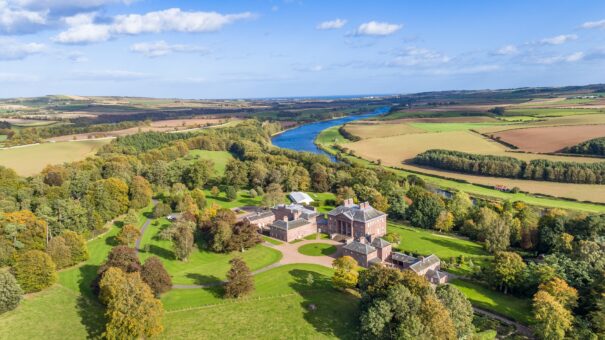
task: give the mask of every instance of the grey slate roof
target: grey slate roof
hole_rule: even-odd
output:
[[[406,264],[409,266],[417,262],[417,260],[415,257],[408,255],[396,252],[393,252],[391,256],[392,260],[395,261],[402,262],[405,266]]]
[[[349,219],[360,222],[365,222],[378,217],[386,215],[385,213],[378,210],[370,206],[362,210],[359,205],[355,204],[350,206],[346,206],[342,205],[334,209],[327,214],[333,216],[343,215]]]
[[[381,238],[375,238],[371,243],[372,246],[376,248],[383,248],[389,246],[390,244],[389,242]]]
[[[297,211],[301,213],[301,218],[303,218],[309,220],[313,218],[318,216],[318,215],[317,211],[307,208],[305,206],[298,204],[291,204],[287,205],[279,205],[273,208],[276,209],[283,208],[292,211]]]
[[[351,251],[357,253],[364,254],[366,255],[376,251],[376,248],[368,244],[363,243],[356,241],[354,241],[344,246],[343,249]]]
[[[306,225],[310,223],[308,220],[299,218],[291,221],[275,220],[271,226],[282,230],[289,230],[301,227]]]
[[[273,212],[271,211],[258,211],[253,214],[246,217],[245,218],[250,221],[252,222],[257,220],[269,217],[274,216]]]
[[[411,269],[417,273],[422,271],[435,265],[440,263],[440,259],[437,256],[433,254],[421,260],[422,259],[417,259],[417,262],[411,265],[410,268]]]

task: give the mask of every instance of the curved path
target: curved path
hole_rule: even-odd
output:
[[[138,239],[136,240],[135,245],[135,249],[137,253],[140,249],[140,244],[142,240],[144,234],[146,230],[150,224],[152,220],[152,219],[147,217],[140,230],[140,235]],[[160,202],[156,199],[152,199],[153,208],[154,207]]]
[[[332,261],[340,255],[342,244],[333,240],[319,239],[314,240],[305,240],[293,244],[289,243],[284,243],[277,245],[267,242],[262,243],[263,245],[277,250],[281,252],[282,256],[281,260],[277,262],[252,272],[252,275],[256,275],[269,270],[282,266],[290,264],[312,264],[319,265],[330,268],[332,267]],[[310,244],[311,243],[323,243],[333,245],[337,247],[337,251],[333,254],[329,256],[310,256],[299,253],[297,249],[306,244]],[[173,285],[173,289],[193,289],[206,288],[221,285],[227,282],[223,281],[220,281],[207,284],[199,285],[185,285],[177,284]]]
[[[508,325],[515,326],[518,333],[531,339],[534,339],[533,333],[530,328],[520,323],[502,316],[486,310],[478,308],[473,306],[473,309],[476,314],[480,314],[488,317],[502,322]]]

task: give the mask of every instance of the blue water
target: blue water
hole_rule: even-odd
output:
[[[314,142],[320,132],[328,128],[344,124],[348,122],[371,117],[387,113],[390,107],[383,107],[375,110],[373,112],[359,115],[347,116],[342,118],[314,123],[306,124],[290,130],[276,136],[272,139],[272,143],[278,147],[290,149],[298,151],[303,151],[329,155],[317,147]]]

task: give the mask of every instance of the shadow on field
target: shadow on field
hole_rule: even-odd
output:
[[[96,297],[93,293],[91,286],[96,279],[99,266],[95,265],[86,264],[79,267],[80,275],[80,279],[78,283],[79,290],[81,294],[87,297],[92,299],[96,299]]]
[[[151,244],[150,243],[148,252],[157,256],[163,258],[167,260],[174,260],[175,258],[174,253],[171,251],[156,245]]]
[[[221,279],[215,276],[211,275],[205,275],[197,273],[187,273],[185,276],[190,279],[192,279],[194,284],[199,285],[204,285],[213,284],[220,285],[224,282]]]
[[[101,304],[84,296],[80,295],[77,301],[77,312],[81,320],[82,325],[84,325],[88,334],[87,339],[103,339],[102,335],[106,321],[104,315],[104,309]]]
[[[341,339],[354,339],[358,338],[357,333],[358,307],[358,300],[351,296],[335,290],[332,286],[330,278],[315,272],[305,270],[295,269],[288,273],[295,279],[290,285],[304,299],[301,305],[304,311],[304,317],[306,321],[314,327],[316,331],[331,337],[335,337]]]

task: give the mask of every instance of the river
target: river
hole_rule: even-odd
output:
[[[357,115],[348,116],[341,118],[313,123],[305,124],[295,128],[286,131],[272,138],[272,142],[275,146],[300,151],[311,152],[331,156],[316,146],[314,142],[318,135],[324,130],[331,127],[341,125],[353,121],[367,118],[384,114],[389,111],[389,107],[381,107],[369,113]]]

